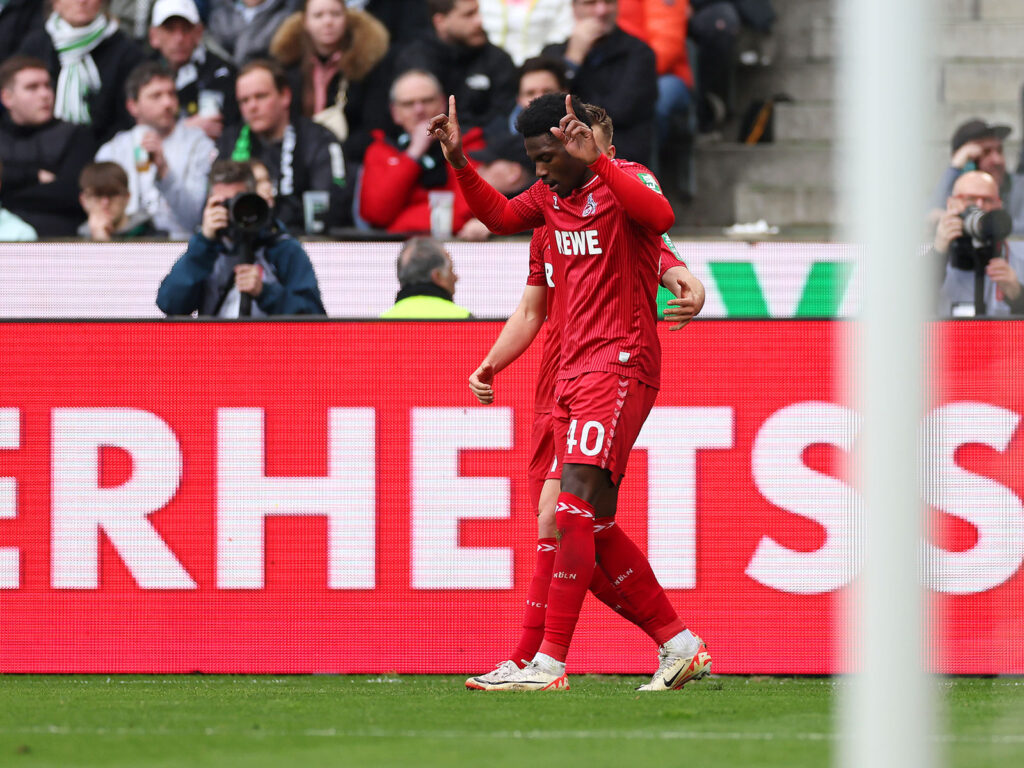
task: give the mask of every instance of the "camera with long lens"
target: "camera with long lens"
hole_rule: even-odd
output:
[[[253,235],[257,233],[271,222],[271,212],[268,203],[258,194],[251,192],[241,192],[223,203],[228,211],[231,232],[247,235]]]
[[[986,212],[976,206],[969,206],[960,215],[963,222],[963,235],[950,243],[950,260],[954,268],[968,271],[983,270],[990,260],[997,255],[997,244],[1008,236],[1012,230],[1012,218],[1005,210],[999,209]]]

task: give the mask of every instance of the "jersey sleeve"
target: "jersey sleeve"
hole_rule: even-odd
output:
[[[681,266],[686,267],[686,264],[673,242],[667,233],[661,235],[662,240],[659,253],[659,283],[663,280],[666,273],[672,268],[676,266]]]
[[[530,242],[529,259],[529,272],[526,285],[535,286],[547,286],[547,281],[544,257],[547,243],[547,227],[537,227],[534,232]]]
[[[603,154],[588,167],[600,176],[622,206],[628,216],[646,228],[661,233],[666,232],[675,221],[674,212],[653,174],[637,164],[618,165]]]
[[[523,196],[529,196],[529,189],[510,201],[480,177],[472,165],[467,165],[463,168],[455,170],[457,181],[473,214],[479,219],[495,234],[515,234],[544,224],[543,210],[529,204],[516,204]]]

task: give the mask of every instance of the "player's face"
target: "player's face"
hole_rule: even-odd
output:
[[[567,197],[584,182],[588,168],[583,162],[571,156],[560,141],[550,134],[525,138],[524,144],[527,154],[535,166],[535,175],[560,197]]]

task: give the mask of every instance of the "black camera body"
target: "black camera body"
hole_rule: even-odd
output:
[[[245,235],[254,235],[269,224],[272,219],[270,207],[261,196],[253,192],[242,192],[221,203],[227,208],[229,216],[229,231]]]
[[[1005,239],[1012,230],[1012,218],[1005,210],[999,209],[986,212],[975,206],[969,206],[959,215],[963,222],[963,235],[951,242],[949,251],[950,263],[954,268],[967,271],[983,271],[988,262],[998,254],[998,243]]]

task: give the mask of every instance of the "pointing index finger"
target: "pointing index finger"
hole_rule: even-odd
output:
[[[566,113],[570,118],[575,119],[577,118],[573,108],[571,94],[566,94],[566,100],[565,98],[566,108]]]
[[[448,105],[449,103],[449,119],[452,121],[457,121],[456,100],[454,94],[449,96]]]

